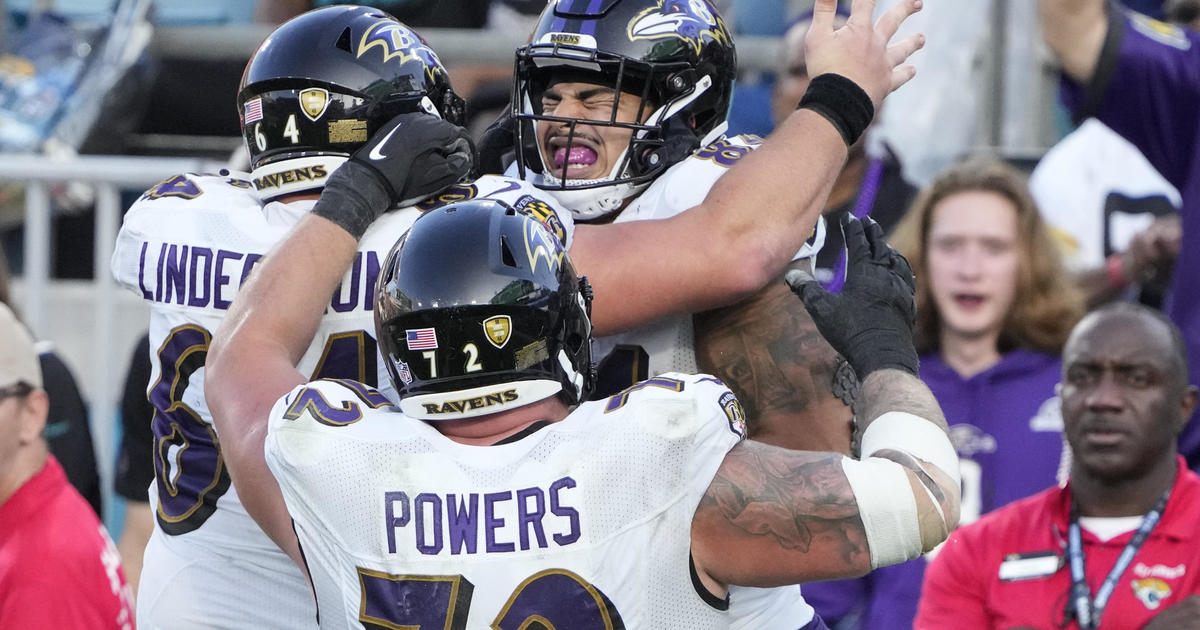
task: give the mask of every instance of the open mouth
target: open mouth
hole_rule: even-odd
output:
[[[961,308],[968,310],[976,310],[985,302],[985,296],[977,294],[969,294],[961,293],[952,295],[954,302]]]
[[[551,168],[557,173],[561,173],[565,165],[568,176],[586,173],[595,166],[598,160],[598,152],[593,144],[577,136],[569,142],[567,136],[554,136],[547,140],[548,155],[551,161]]]

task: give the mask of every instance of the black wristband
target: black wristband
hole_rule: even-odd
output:
[[[867,93],[858,85],[844,76],[829,73],[825,73],[813,78],[797,108],[813,110],[831,122],[841,135],[848,146],[853,145],[860,137],[870,124],[874,116],[874,107]]]
[[[329,219],[350,233],[357,241],[372,222],[391,206],[391,197],[386,183],[374,168],[348,159],[329,177],[318,201],[312,210],[313,214]]]

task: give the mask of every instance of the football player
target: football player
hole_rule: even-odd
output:
[[[890,86],[865,87],[851,68],[830,65],[820,46],[834,35],[835,1],[816,3],[807,64],[814,79],[797,112],[786,118],[760,151],[761,138],[725,135],[737,68],[734,43],[722,18],[708,0],[609,0],[597,3],[556,0],[542,14],[528,45],[517,51],[512,123],[516,159],[507,172],[551,193],[574,214],[580,234],[593,223],[620,223],[685,214],[711,206],[711,191],[735,163],[751,164],[760,175],[751,186],[740,186],[725,206],[760,211],[791,203],[808,203],[814,189],[823,203],[847,155],[846,145],[854,145],[888,90],[909,77],[898,72]],[[669,371],[697,371],[695,343],[706,350],[703,366],[724,378],[747,404],[751,434],[784,446],[849,451],[855,377],[815,331],[811,321],[783,285],[781,268],[776,266],[771,285],[764,281],[731,311],[695,320],[686,312],[596,342],[599,376],[597,395],[608,395],[646,377]],[[727,233],[715,231],[696,241],[693,256],[723,258]],[[838,36],[869,29],[874,2],[859,1]],[[879,21],[884,47],[905,15],[920,4],[902,1]],[[792,268],[808,268],[822,241],[823,221],[812,240],[792,256]],[[830,115],[836,102],[847,113],[829,116],[841,135],[822,136],[817,114]],[[894,60],[921,45],[915,35],[888,49]],[[747,348],[745,339],[731,332],[731,321],[757,340],[763,347]],[[598,267],[581,250],[572,253],[589,276]],[[821,205],[808,205],[802,226],[818,220]],[[832,161],[828,140],[841,144]],[[485,137],[484,152],[496,142]],[[697,311],[719,306],[708,302]],[[653,246],[642,255],[655,256]]]
[[[338,171],[313,212],[271,253],[238,295],[208,354],[206,383],[218,429],[232,435],[266,432],[264,449],[236,453],[241,460],[265,458],[286,499],[286,506],[253,505],[261,523],[311,576],[324,628],[399,627],[728,628],[728,584],[767,586],[856,574],[917,555],[943,540],[958,518],[957,460],[935,401],[915,375],[913,279],[905,260],[888,248],[877,225],[846,224],[852,262],[843,292],[835,296],[809,282],[798,289],[824,333],[862,376],[863,461],[829,453],[791,451],[743,439],[744,424],[737,398],[714,377],[667,373],[590,403],[590,292],[560,242],[540,222],[497,201],[473,200],[437,208],[417,219],[383,264],[376,300],[376,331],[399,403],[362,384],[337,378],[311,382],[291,364],[305,352],[331,293],[357,254],[355,238],[339,219]],[[274,484],[234,469],[239,488]],[[815,619],[805,629],[825,627]]]
[[[284,24],[265,41],[247,65],[237,99],[244,137],[251,156],[251,173],[179,174],[148,190],[127,212],[111,262],[116,279],[150,304],[151,375],[147,394],[155,410],[153,424],[155,480],[148,492],[157,518],[147,549],[137,597],[139,628],[314,628],[317,613],[303,575],[250,518],[232,484],[223,447],[231,438],[215,433],[203,386],[203,366],[212,336],[236,292],[258,261],[312,206],[328,177],[373,134],[399,113],[422,110],[460,124],[463,110],[437,57],[404,25],[371,8],[334,7],[307,13]],[[329,312],[299,366],[309,376],[348,378],[386,385],[370,329],[374,282],[383,256],[413,216],[395,212],[381,219],[362,239],[362,251],[338,294],[325,296]],[[428,193],[458,179],[453,176],[433,184]]]
[[[369,8],[333,7],[304,14],[278,28],[253,56],[244,75],[238,102],[246,141],[252,156],[252,173],[176,176],[149,190],[127,214],[112,264],[120,282],[151,303],[153,364],[148,396],[155,407],[156,482],[150,494],[157,513],[156,531],[146,553],[146,592],[140,599],[142,627],[305,627],[316,617],[301,576],[253,522],[231,484],[229,448],[248,438],[253,453],[255,436],[227,435],[219,440],[207,407],[201,368],[214,329],[253,266],[310,207],[332,173],[345,167],[351,153],[362,152],[351,167],[379,172],[401,156],[421,166],[390,173],[386,205],[411,200],[457,178],[462,159],[438,171],[421,161],[419,147],[382,142],[367,147],[367,137],[389,138],[389,120],[399,112],[427,112],[458,123],[462,109],[436,56],[413,32],[385,14]],[[388,389],[387,378],[380,378],[370,317],[371,295],[385,250],[421,211],[459,198],[495,198],[539,217],[561,240],[579,245],[582,258],[596,260],[623,247],[635,253],[654,243],[681,252],[679,269],[629,256],[597,264],[596,330],[610,333],[657,316],[729,301],[765,282],[803,241],[811,228],[799,225],[803,204],[779,204],[763,211],[720,212],[716,204],[674,219],[635,226],[590,226],[573,239],[571,215],[555,211],[555,202],[525,183],[486,176],[409,210],[388,213],[368,230],[372,216],[357,216],[351,229],[361,236],[362,249],[330,304],[319,334],[299,365],[311,377],[348,377]],[[726,256],[695,256],[685,247],[705,222],[727,235]],[[859,71],[859,79],[871,85],[888,84],[900,59]],[[853,70],[868,65],[834,46],[835,57]],[[823,119],[808,124],[836,138]],[[427,151],[435,159],[440,146],[436,141]],[[644,299],[626,300],[621,288]]]

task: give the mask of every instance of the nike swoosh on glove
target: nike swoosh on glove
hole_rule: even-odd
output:
[[[386,186],[392,204],[398,208],[413,205],[457,182],[469,173],[475,162],[474,146],[467,131],[434,115],[422,112],[412,112],[398,115],[378,130],[370,140],[351,155],[350,161],[369,167],[379,176]]]
[[[393,208],[411,206],[456,183],[469,174],[475,161],[474,147],[466,130],[434,115],[422,112],[410,112],[397,116],[382,127],[344,163],[331,174],[319,199],[312,212],[336,223],[357,239],[378,216]]]

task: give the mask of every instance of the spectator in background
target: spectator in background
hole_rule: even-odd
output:
[[[154,455],[152,423],[154,410],[147,397],[147,387],[150,382],[151,370],[148,334],[141,337],[129,361],[120,408],[122,435],[117,462],[113,491],[124,499],[124,522],[117,545],[123,560],[127,579],[136,597],[145,547],[154,529],[154,513],[150,504],[148,490],[154,478],[153,459]]]
[[[1065,102],[1078,121],[1094,116],[1134,144],[1166,180],[1178,188],[1181,196],[1182,242],[1186,244],[1200,235],[1200,123],[1196,113],[1200,95],[1200,33],[1123,11],[1105,0],[1038,0],[1043,37],[1061,65],[1063,74],[1062,91]],[[1190,383],[1200,374],[1200,277],[1194,270],[1200,267],[1200,248],[1182,246],[1175,266],[1189,272],[1173,274],[1164,310],[1179,325],[1188,346]],[[1200,467],[1200,422],[1193,418],[1179,438],[1179,449],[1193,469]]]
[[[1178,213],[1181,202],[1179,191],[1148,162],[1138,148],[1095,118],[1088,118],[1046,153],[1031,173],[1030,186],[1038,205],[1065,247],[1068,267],[1073,268],[1091,306],[1117,298],[1129,299],[1161,309],[1182,240],[1182,223]],[[1200,26],[1200,0],[1168,0],[1162,7],[1166,21],[1194,29]]]
[[[1200,527],[1200,481],[1177,454],[1176,440],[1197,402],[1197,388],[1188,384],[1186,350],[1179,329],[1160,313],[1138,304],[1116,303],[1086,316],[1073,331],[1064,351],[1061,394],[1066,436],[1071,453],[1070,483],[1015,502],[955,531],[928,568],[915,627],[921,630],[1040,628],[1192,629],[1200,627]]]
[[[1051,148],[1037,164],[1030,176],[1030,189],[1042,213],[1062,246],[1067,267],[1072,270],[1089,304],[1096,305],[1121,297],[1159,308],[1181,243],[1181,223],[1177,212],[1180,202],[1179,192],[1154,169],[1136,147],[1097,120],[1089,119]]]
[[[49,342],[36,343],[42,378],[42,386],[49,398],[50,403],[44,435],[50,450],[64,469],[68,480],[84,497],[98,517],[103,517],[101,484],[98,472],[86,405],[71,371]],[[3,249],[0,247],[0,303],[15,311],[10,292],[10,277]]]
[[[482,28],[487,22],[490,2],[475,0],[312,0],[310,8],[318,8],[341,4],[370,6],[385,11],[408,26],[428,28]]]
[[[1055,390],[1060,370],[1059,354],[1072,325],[1083,313],[1082,301],[1063,273],[1056,247],[1029,194],[1024,178],[1013,168],[992,158],[973,158],[947,168],[924,190],[892,236],[891,243],[910,260],[919,282],[917,296],[917,348],[920,353],[921,374],[946,413],[952,439],[959,454],[963,485],[962,523],[1054,483],[1063,456],[1062,422]],[[843,627],[873,628],[908,627],[915,615],[926,558],[920,558],[853,581],[805,585],[805,595],[823,617],[832,622],[859,612],[859,623]]]
[[[56,458],[51,455],[43,435],[50,406],[32,339],[8,306],[0,304],[0,628],[74,628],[131,630],[134,624],[131,594],[122,571],[120,558],[103,525],[79,493],[72,488]]]

